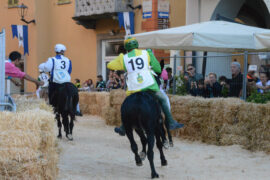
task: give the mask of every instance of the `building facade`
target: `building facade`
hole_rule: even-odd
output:
[[[106,78],[106,64],[121,52],[123,52],[123,41],[125,37],[125,29],[119,27],[118,12],[129,11],[134,11],[134,21],[135,33],[155,30],[164,28],[181,26],[189,24],[218,19],[238,21],[249,25],[266,28],[270,28],[270,18],[268,9],[270,4],[269,0],[183,0],[45,0],[0,0],[0,29],[5,28],[6,32],[6,55],[15,50],[23,52],[22,48],[18,46],[18,40],[12,37],[11,25],[25,25],[18,13],[17,5],[24,3],[28,8],[28,13],[24,18],[27,20],[35,19],[36,23],[28,24],[29,48],[29,54],[25,55],[24,60],[24,71],[34,77],[38,77],[38,65],[54,55],[54,44],[61,43],[67,46],[66,56],[70,58],[73,64],[72,81],[77,78],[83,81],[90,79],[96,80],[96,75],[101,74]],[[166,2],[169,6],[169,19],[163,18],[159,18],[160,8],[160,4]],[[169,51],[160,51],[154,50],[155,54],[160,57],[174,54],[183,55],[185,52]],[[33,92],[36,88],[32,83],[27,83],[24,90],[28,92]],[[151,18],[143,18],[143,13],[147,11],[151,12]],[[208,66],[214,68],[228,66],[228,63],[223,65]],[[142,9],[137,7],[142,4]],[[200,67],[200,61],[197,66]],[[210,60],[208,63],[213,64]],[[210,72],[212,69],[206,70]],[[171,62],[168,59],[167,63]]]

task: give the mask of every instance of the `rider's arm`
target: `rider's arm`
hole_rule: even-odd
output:
[[[119,56],[110,62],[108,63],[107,68],[113,70],[125,70],[124,63],[123,58],[124,60],[124,55],[121,53]]]
[[[52,58],[48,58],[47,62],[43,63],[42,69],[40,66],[42,65],[39,66],[40,70],[41,69],[45,71],[46,72],[51,72],[51,71],[53,67],[53,65]]]
[[[159,73],[161,73],[161,68],[160,64],[154,55],[151,50],[147,50],[150,58],[150,64],[154,72]]]

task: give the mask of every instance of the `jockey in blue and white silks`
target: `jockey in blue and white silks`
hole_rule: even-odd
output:
[[[39,65],[39,69],[43,70],[45,72],[50,72],[50,77],[51,75],[49,86],[49,103],[54,106],[53,100],[52,100],[55,89],[56,90],[64,83],[72,81],[70,75],[72,71],[72,65],[71,60],[64,56],[64,52],[66,51],[66,47],[65,46],[61,44],[57,44],[55,47],[56,56],[48,58],[47,62],[43,63]]]

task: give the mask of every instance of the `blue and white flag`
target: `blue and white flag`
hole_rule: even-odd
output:
[[[12,29],[13,38],[16,37],[18,38],[19,42],[19,48],[21,45],[24,49],[24,56],[27,53],[29,56],[28,41],[28,26],[26,25],[11,25]]]
[[[135,34],[134,33],[134,13],[132,12],[119,12],[118,15],[119,24],[120,28],[123,27],[125,28],[126,34],[127,35]]]

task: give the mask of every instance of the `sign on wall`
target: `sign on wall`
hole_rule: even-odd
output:
[[[158,0],[158,18],[169,18],[169,9],[170,5],[168,0]]]
[[[149,18],[153,17],[152,16],[152,0],[143,0],[143,17],[144,19]]]

